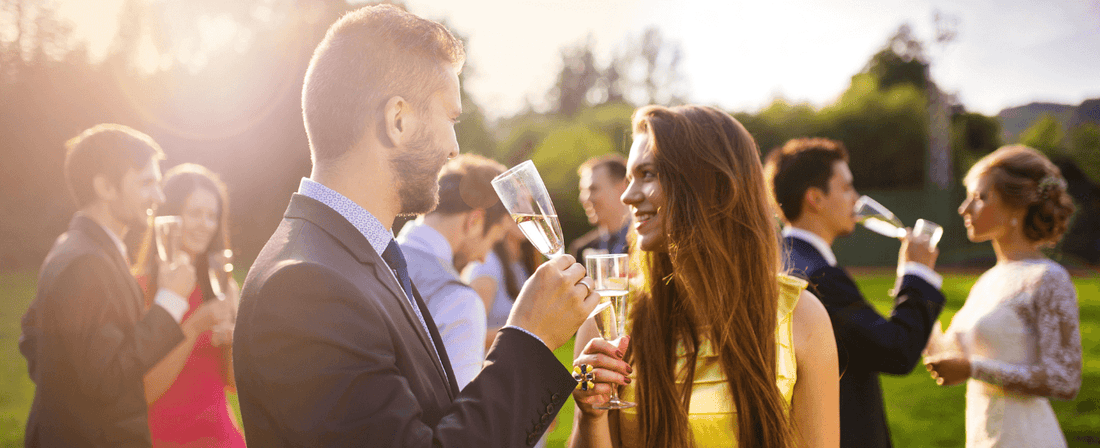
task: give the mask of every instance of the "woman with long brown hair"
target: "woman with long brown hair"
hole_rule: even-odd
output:
[[[641,272],[642,279],[627,302],[627,337],[617,346],[600,339],[591,319],[578,332],[574,364],[592,369],[596,387],[575,390],[576,407],[572,447],[696,447],[719,446],[766,447],[835,447],[839,445],[838,374],[834,337],[826,310],[801,281],[782,274],[776,225],[769,207],[759,155],[754,140],[734,118],[713,108],[696,106],[665,107],[646,106],[633,114],[634,139],[628,165],[629,186],[621,198],[633,211],[635,240],[633,268]],[[612,387],[620,387],[622,399],[638,403],[635,408],[609,412],[592,407],[607,400]]]
[[[206,168],[195,164],[182,164],[167,171],[164,182],[165,203],[156,211],[158,215],[180,216],[181,225],[178,249],[187,256],[196,273],[196,286],[187,300],[190,307],[181,324],[186,338],[148,372],[144,377],[153,447],[245,447],[244,439],[226,399],[226,390],[234,388],[231,349],[233,321],[239,296],[236,284],[223,267],[227,262],[224,251],[230,247],[228,233],[228,196],[225,185],[217,176]],[[152,301],[151,292],[157,291],[157,259],[154,234],[152,226],[146,233],[140,253],[137,276],[145,288],[148,304]],[[224,289],[221,297],[215,292],[213,275],[220,289]]]

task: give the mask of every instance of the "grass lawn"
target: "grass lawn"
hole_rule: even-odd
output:
[[[958,447],[964,444],[964,387],[941,388],[935,385],[921,367],[910,375],[898,377],[883,375],[882,381],[886,397],[887,411],[895,447]],[[19,320],[34,295],[35,273],[0,273],[0,447],[21,447],[25,422],[33,396],[34,387],[27,375],[25,362],[18,351]],[[1074,278],[1080,302],[1081,330],[1084,351],[1083,382],[1080,392],[1074,401],[1051,401],[1070,446],[1100,446],[1100,278],[1095,276]],[[866,273],[857,276],[857,281],[865,294],[882,313],[888,313],[893,301],[887,294],[894,281],[891,274]],[[962,304],[970,288],[977,279],[976,275],[949,275],[944,280],[947,307],[940,319],[945,329],[954,314]],[[567,439],[572,426],[573,404],[570,399],[559,416],[558,423],[549,436],[548,447],[562,447]],[[570,365],[573,346],[570,342],[555,352],[565,365]],[[235,406],[235,397],[230,397]]]

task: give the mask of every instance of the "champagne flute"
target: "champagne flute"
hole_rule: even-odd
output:
[[[601,302],[593,312],[592,316],[603,339],[616,344],[625,332],[624,318],[625,298],[629,291],[629,257],[625,254],[604,254],[586,256],[586,265],[589,276],[593,278],[594,282],[593,290],[599,294]],[[612,385],[610,399],[606,404],[593,406],[597,409],[623,409],[636,406],[637,404],[620,400],[618,396],[617,387]]]
[[[904,224],[887,208],[868,196],[864,195],[859,198],[855,204],[855,217],[861,225],[870,230],[885,236],[896,238],[901,238],[905,236],[906,232]]]
[[[208,273],[211,286],[215,299],[223,302],[227,298],[226,294],[230,287],[229,283],[231,281],[233,268],[232,261],[233,253],[231,249],[226,249],[219,254],[211,254],[208,259]],[[213,345],[218,346],[231,342],[232,332],[234,326],[234,322],[222,322],[215,325],[212,329],[212,337],[211,341]]]
[[[558,217],[545,186],[534,164],[529,160],[515,166],[494,178],[491,182],[502,202],[523,233],[539,252],[548,258],[564,253],[564,241]]]
[[[943,235],[943,228],[936,223],[922,219],[918,219],[914,225],[913,230],[914,235],[920,235],[928,238],[929,242],[931,248],[935,248]]]
[[[904,224],[887,208],[868,196],[864,195],[859,198],[854,207],[855,216],[859,223],[868,229],[882,235],[899,239],[906,236],[906,230]],[[931,248],[935,248],[943,234],[942,226],[920,218],[916,223],[913,230],[914,235],[921,235],[928,238]]]
[[[180,216],[158,216],[154,218],[153,226],[158,255],[161,261],[165,263],[172,263],[179,249],[181,241],[182,224],[182,220]]]
[[[208,272],[211,286],[215,296],[218,300],[225,300],[225,295],[229,287],[228,283],[232,275],[233,266],[232,261],[233,253],[231,249],[226,249],[219,254],[211,254],[208,259]]]

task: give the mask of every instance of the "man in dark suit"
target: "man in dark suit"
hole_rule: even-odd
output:
[[[821,138],[792,140],[769,154],[765,166],[768,186],[787,226],[782,232],[788,257],[785,264],[792,272],[807,279],[813,292],[819,297],[830,315],[838,346],[843,374],[840,383],[841,447],[891,447],[879,377],[880,372],[898,375],[908,374],[917,363],[944,302],[944,297],[939,289],[943,279],[932,270],[938,253],[925,238],[914,237],[911,233],[903,240],[899,256],[897,297],[890,318],[884,318],[864,299],[850,275],[838,264],[831,248],[834,239],[854,231],[854,204],[858,198],[848,164],[848,154],[841,143]]]
[[[464,57],[462,46],[445,28],[389,5],[365,7],[348,14],[334,24],[316,50],[306,75],[302,103],[314,169],[291,199],[283,220],[252,266],[243,289],[234,342],[235,372],[247,442],[254,447],[370,446],[375,447],[514,447],[535,444],[577,383],[550,351],[567,341],[598,302],[582,267],[566,254],[542,264],[522,290],[506,326],[498,334],[480,373],[460,392],[435,323],[410,279],[405,258],[391,231],[395,216],[425,213],[436,207],[438,174],[445,161],[459,153],[453,127],[461,111],[458,76]]]
[[[629,209],[620,199],[627,186],[626,176],[626,160],[619,154],[609,154],[590,158],[578,168],[579,182],[579,198],[588,219],[596,228],[580,237],[571,244],[569,252],[582,262],[587,254],[626,253],[628,246],[627,235],[631,221]]]
[[[179,323],[189,307],[185,298],[194,287],[195,275],[184,255],[173,264],[160,267],[161,288],[155,296],[154,305],[146,311],[140,287],[131,275],[123,239],[130,227],[144,228],[148,210],[165,200],[161,191],[159,161],[163,156],[159,146],[146,135],[120,125],[98,125],[69,141],[65,164],[65,178],[79,209],[66,232],[58,238],[41,268],[36,297],[22,319],[22,333],[19,344],[36,389],[24,436],[26,447],[151,447],[142,376],[185,337]]]

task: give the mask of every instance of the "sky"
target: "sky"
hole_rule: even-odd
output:
[[[547,95],[561,67],[560,49],[593,40],[599,65],[606,64],[611,54],[636,40],[647,26],[658,26],[666,38],[678,42],[685,54],[680,68],[688,83],[688,100],[733,111],[756,112],[777,98],[820,106],[831,103],[848,85],[850,79],[904,22],[911,25],[917,38],[932,41],[934,10],[957,18],[957,38],[945,46],[927,46],[932,62],[932,78],[945,90],[956,95],[968,110],[992,115],[1004,108],[1040,101],[1077,104],[1087,98],[1100,98],[1100,0],[673,0],[407,0],[410,11],[431,19],[443,20],[467,39],[468,60],[467,89],[490,118],[508,117],[530,104],[541,110],[550,105]],[[75,24],[77,35],[88,39],[93,54],[107,45],[121,0],[61,0],[62,13]]]

